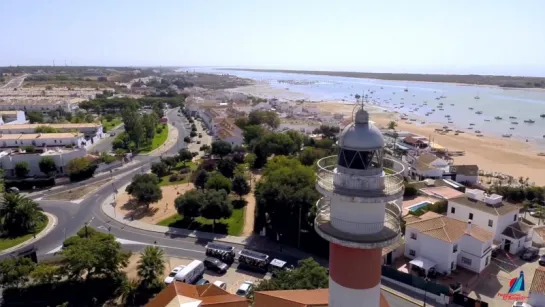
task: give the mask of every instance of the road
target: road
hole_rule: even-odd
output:
[[[17,88],[21,86],[25,79],[27,75],[25,75],[21,76],[15,77],[3,86],[1,87],[4,88]]]
[[[131,168],[111,175],[114,179],[113,183],[101,187],[79,204],[65,201],[40,200],[43,194],[33,194],[31,198],[37,198],[44,211],[54,214],[58,219],[56,227],[49,233],[33,245],[37,248],[39,260],[53,257],[55,252],[60,250],[63,242],[66,238],[75,235],[77,231],[83,227],[91,227],[99,231],[113,234],[122,245],[124,249],[139,252],[147,245],[156,245],[162,247],[168,256],[198,259],[202,259],[205,254],[205,245],[210,241],[188,237],[177,236],[170,233],[157,233],[136,229],[111,219],[101,211],[101,204],[117,190],[130,182],[134,174],[149,170],[151,161],[160,157],[142,156],[136,156],[136,161]],[[183,141],[184,136],[189,135],[182,123],[182,117],[178,116],[177,110],[171,110],[167,115],[170,123],[177,122],[175,126],[179,134],[178,143],[167,151],[166,155],[175,154],[179,148],[183,148],[187,145]],[[408,301],[383,291],[391,307],[398,307],[411,305]],[[287,255],[280,250],[265,251],[273,258],[279,258],[294,264],[300,259]],[[103,179],[109,173],[85,182],[85,184]],[[238,250],[244,249],[244,245],[231,244]],[[72,189],[73,185],[61,188],[65,190]],[[56,194],[62,190],[55,190]],[[236,268],[237,264],[232,265]]]
[[[110,152],[112,149],[112,143],[115,138],[115,136],[124,131],[124,126],[123,124],[118,127],[112,130],[105,133],[105,138],[97,142],[89,147],[88,150],[90,152],[94,152],[96,151],[101,153],[104,152]],[[114,136],[111,136],[112,133],[114,133]]]

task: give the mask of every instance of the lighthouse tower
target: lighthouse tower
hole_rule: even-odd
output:
[[[318,170],[316,188],[324,197],[318,201],[315,228],[318,234],[330,243],[329,274],[329,307],[347,307],[362,306],[371,307],[388,306],[387,301],[381,298],[380,286],[381,278],[382,249],[397,242],[401,235],[400,221],[402,212],[395,201],[401,198],[404,192],[403,175],[404,166],[399,162],[384,157],[384,140],[380,131],[369,120],[369,115],[361,105],[356,113],[354,121],[342,131],[338,141],[339,151],[338,156],[327,157],[318,161]]]

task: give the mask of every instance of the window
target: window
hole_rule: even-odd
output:
[[[470,265],[472,264],[472,260],[468,258],[462,257],[461,256],[461,261],[463,264]]]
[[[416,233],[411,233],[410,236],[410,238],[416,240],[417,238],[417,237]]]
[[[453,253],[457,252],[458,250],[458,246],[456,243],[453,248]]]
[[[455,207],[451,207],[451,214],[455,214]]]
[[[489,227],[493,227],[493,222],[490,218],[488,221],[488,225]]]
[[[517,221],[517,214],[515,214],[514,217],[514,221]]]
[[[469,213],[469,220],[473,220],[473,213]]]
[[[409,255],[412,256],[416,256],[416,251],[411,249],[409,251]]]
[[[487,266],[488,265],[490,260],[490,256],[486,258],[485,262],[485,266]]]

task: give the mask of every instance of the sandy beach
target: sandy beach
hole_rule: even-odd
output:
[[[503,138],[487,135],[480,137],[470,133],[463,133],[456,136],[452,133],[443,135],[435,132],[436,127],[441,129],[441,125],[428,124],[424,125],[408,124],[402,120],[397,120],[397,130],[410,132],[432,138],[434,142],[452,151],[465,151],[465,155],[455,158],[455,164],[477,164],[481,170],[489,172],[499,172],[511,175],[516,178],[521,177],[530,177],[529,181],[539,185],[545,185],[545,157],[537,156],[534,144],[512,139]],[[292,92],[284,89],[277,89],[265,83],[261,83],[256,85],[235,89],[235,91],[262,97],[274,97],[288,99],[305,99],[305,94]],[[324,112],[343,113],[350,118],[355,105],[346,104],[341,101],[321,101],[311,103]],[[386,127],[389,122],[397,119],[398,114],[391,112],[384,112],[375,107],[369,106],[372,120],[380,127]]]

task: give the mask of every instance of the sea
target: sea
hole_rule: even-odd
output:
[[[267,83],[271,86],[302,94],[307,99],[313,101],[340,101],[344,103],[354,103],[356,94],[367,97],[367,103],[406,115],[410,119],[417,119],[418,124],[423,121],[429,124],[441,124],[470,133],[480,132],[484,135],[493,135],[501,137],[506,135],[533,143],[540,149],[545,148],[545,119],[539,116],[545,113],[545,89],[520,89],[427,82],[396,81],[290,73],[224,70],[208,67],[192,69],[198,72],[221,74],[228,74]],[[529,123],[524,121],[534,121]]]

